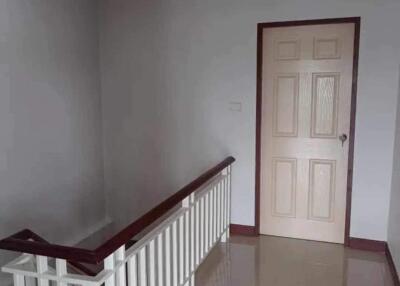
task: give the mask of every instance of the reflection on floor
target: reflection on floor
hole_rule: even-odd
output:
[[[266,236],[254,237],[242,237],[236,236],[230,238],[230,242],[226,244],[220,243],[210,254],[197,271],[196,276],[196,285],[207,286],[332,286],[393,286],[389,268],[384,254],[344,248],[342,245]]]

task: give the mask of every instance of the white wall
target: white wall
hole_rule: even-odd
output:
[[[397,269],[400,270],[400,223],[399,225],[400,217],[400,153],[400,89],[400,78],[399,80],[399,85],[397,107],[396,132],[395,137],[393,165],[392,182],[390,202],[390,207],[388,227],[388,241],[389,247]]]
[[[0,237],[2,238],[24,228],[29,227],[52,242],[77,241],[104,221],[103,161],[102,161],[98,49],[96,0],[0,0],[0,180],[1,184],[0,197]],[[7,261],[12,253],[1,251],[0,256],[0,265]]]
[[[233,223],[254,225],[255,128],[256,80],[256,23],[269,21],[356,16],[362,16],[358,103],[356,125],[354,177],[351,231],[352,236],[386,241],[394,138],[400,39],[397,35],[400,24],[400,4],[390,0],[305,0],[298,1],[280,0],[193,0],[189,1],[167,0],[102,0],[100,27],[102,86],[106,188],[109,203],[108,208],[114,218],[123,223],[129,221],[129,216],[136,217],[178,188],[229,154],[238,158],[233,170]],[[230,112],[228,104],[233,101],[242,103],[242,112]]]

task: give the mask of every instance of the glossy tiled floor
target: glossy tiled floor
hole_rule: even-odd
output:
[[[386,259],[384,254],[348,249],[340,245],[325,243],[266,236],[258,237],[231,237],[229,244],[219,244],[210,254],[197,271],[196,276],[196,285],[203,286],[339,286],[389,286],[393,285]]]

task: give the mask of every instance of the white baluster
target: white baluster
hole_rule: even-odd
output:
[[[137,261],[137,255],[133,255],[128,261],[128,286],[138,286],[138,275],[137,268],[138,270]]]
[[[192,237],[194,234],[192,231],[192,220],[194,212],[195,193],[193,193],[183,200],[182,206],[190,209],[185,213],[183,219],[183,250],[183,255],[182,256],[183,260],[182,265],[183,263],[181,279],[181,283],[190,275],[191,269],[194,261],[192,261],[193,253],[193,244]]]
[[[219,201],[221,191],[222,191],[221,185],[219,182],[217,189],[217,190],[215,193],[215,219],[214,217],[215,223],[215,230],[214,243],[220,236],[220,220],[219,222],[220,214],[220,207],[219,209],[220,199]]]
[[[105,258],[104,263],[104,268],[105,270],[109,270],[114,271],[115,268],[115,262],[114,253]],[[105,285],[106,286],[115,286],[115,277],[114,272],[113,272],[111,276],[106,280]]]
[[[62,278],[63,276],[67,274],[67,265],[66,260],[62,259],[56,259],[56,273],[58,277],[58,278]],[[67,283],[61,282],[57,282],[57,286],[67,286]]]
[[[172,261],[173,261],[172,265],[173,271],[172,269],[173,277],[173,286],[178,286],[178,275],[179,270],[178,265],[178,234],[177,236],[178,228],[178,221],[174,221],[174,222],[172,225]]]
[[[196,257],[196,230],[195,226],[196,218],[196,202],[194,202],[191,208],[190,225],[190,262],[189,275],[195,269]]]
[[[207,254],[209,247],[209,230],[210,226],[209,219],[209,193],[206,193],[205,198],[205,236],[204,250],[203,257]]]
[[[219,218],[218,209],[218,195],[220,191],[220,187],[219,186],[216,189],[215,193],[214,191],[214,218],[213,216],[214,224],[214,234],[213,243],[214,243],[219,239],[218,222],[218,216]]]
[[[37,270],[39,277],[44,273],[48,271],[48,258],[44,256],[38,256],[40,255],[36,256]],[[49,286],[49,282],[47,279],[39,278],[38,281],[38,286]]]
[[[116,285],[119,286],[126,286],[126,274],[125,265],[120,265],[116,272]],[[115,259],[116,263],[121,262],[123,262],[125,258],[125,245],[121,247],[115,252]]]
[[[165,233],[164,248],[165,254],[164,258],[165,272],[165,276],[166,286],[172,286],[172,269],[171,256],[172,258],[171,249],[171,225],[166,228]]]
[[[198,210],[198,205],[195,201],[191,210],[190,225],[190,260],[189,275],[191,280],[193,276],[194,278],[194,272],[196,268],[197,253],[198,245],[198,239],[196,227],[197,222],[198,218],[197,212]],[[189,286],[192,284],[190,283],[189,282]]]
[[[220,208],[221,200],[221,194],[223,190],[223,184],[222,182],[218,184],[218,190],[216,194],[216,214],[217,212],[216,219],[216,230],[217,234],[216,239],[219,239],[221,234],[221,206]]]
[[[153,240],[148,243],[146,250],[147,270],[148,277],[147,280],[147,285],[151,286],[155,286],[155,278],[156,274],[155,263],[155,241]]]
[[[213,212],[212,214],[213,208],[213,203],[212,199],[213,197],[213,193],[215,189],[215,187],[214,187],[209,191],[208,196],[208,220],[209,224],[208,231],[209,229],[208,236],[208,245],[206,255],[209,252],[212,245],[213,227]]]
[[[209,193],[209,200],[210,204],[209,209],[209,219],[210,223],[209,240],[209,249],[212,244],[213,244],[214,238],[214,214],[215,216],[214,207],[214,194],[216,190],[215,186],[214,188],[211,189]]]
[[[178,276],[179,286],[183,283],[185,271],[185,254],[186,242],[184,234],[185,234],[185,224],[184,220],[185,214],[179,218],[178,221],[178,271]]]
[[[163,258],[164,253],[163,240],[163,232],[157,236],[157,271],[158,269],[157,274],[158,286],[163,286],[165,285],[165,281],[164,276],[165,278],[165,266]]]
[[[192,286],[195,286],[195,274],[194,272],[190,279],[190,284],[188,285]]]
[[[144,247],[139,251],[138,258],[138,286],[147,286],[147,260],[146,247]]]
[[[195,254],[194,267],[193,271],[197,268],[200,258],[200,243],[201,239],[200,232],[200,201],[197,201],[195,205],[195,241],[194,245],[195,247]]]
[[[25,279],[23,275],[18,274],[14,274],[13,277],[14,286],[25,286]]]
[[[199,210],[200,214],[199,227],[199,233],[200,243],[198,259],[198,263],[200,263],[201,259],[203,258],[204,252],[204,242],[205,224],[205,219],[204,221],[205,213],[204,211],[205,207],[205,197],[203,196],[200,201]]]
[[[184,222],[185,228],[184,226],[185,231],[184,234],[185,238],[184,239],[185,243],[184,258],[184,279],[185,279],[190,276],[191,258],[191,220],[192,208],[187,212],[186,211],[184,219],[185,218]]]
[[[222,197],[223,203],[222,201],[223,206],[223,210],[222,214],[223,218],[222,217],[223,225],[223,229],[224,233],[223,233],[221,238],[221,242],[226,242],[229,237],[229,218],[228,220],[229,212],[228,206],[229,202],[229,186],[228,181],[229,183],[229,177],[228,168],[225,168],[222,173],[222,174],[226,176],[224,180],[223,189],[223,199]]]
[[[231,201],[231,166],[227,166],[223,171],[223,174],[227,176],[226,182],[225,193],[226,196],[225,201],[226,206],[225,209],[225,224],[226,230],[225,235],[227,240],[228,239],[230,235],[230,213],[231,205],[230,207]]]

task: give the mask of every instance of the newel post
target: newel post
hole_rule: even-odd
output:
[[[225,232],[222,234],[221,241],[225,243],[229,239],[230,235],[230,223],[231,219],[230,215],[231,211],[231,165],[229,165],[222,171],[222,175],[227,177],[224,180],[223,188],[224,196],[225,212],[224,217],[225,215],[226,228]]]

